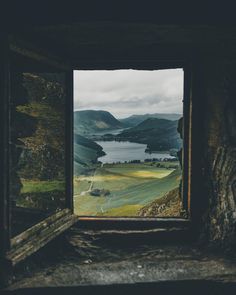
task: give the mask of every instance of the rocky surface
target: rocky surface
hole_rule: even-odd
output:
[[[224,250],[234,252],[236,244],[236,150],[236,82],[235,84],[236,75],[235,64],[224,62],[212,63],[205,68],[205,94],[207,98],[207,102],[205,111],[204,132],[204,142],[203,146],[204,152],[204,156],[203,160],[204,164],[203,175],[206,201],[205,206],[205,212],[202,219],[203,223],[202,238],[208,241],[212,245]]]
[[[154,201],[140,209],[138,215],[144,217],[152,216],[159,217],[179,217],[182,209],[181,199],[179,195],[179,189],[178,187],[174,189],[165,194],[164,196]]]
[[[236,265],[234,260],[216,256],[207,252],[200,251],[196,246],[184,243],[169,244],[160,242],[148,233],[142,234],[142,238],[137,239],[137,232],[105,231],[80,230],[75,227],[67,233],[66,240],[54,241],[45,249],[32,258],[29,265],[18,266],[18,273],[15,274],[15,282],[7,289],[14,290],[22,288],[60,286],[72,286],[120,284],[129,284],[149,282],[193,280],[203,280],[210,281],[222,280],[225,282],[231,282],[236,280]]]

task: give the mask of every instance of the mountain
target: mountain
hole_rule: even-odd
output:
[[[181,141],[179,133],[177,131],[178,121],[174,121],[163,119],[153,118],[149,118],[136,126],[125,130],[116,136],[116,140],[120,140],[124,141],[127,140],[132,142],[143,143],[147,144],[147,150],[152,151],[166,151],[172,149],[179,149],[181,145]]]
[[[82,111],[75,111],[74,114],[74,120],[75,132],[82,135],[87,136],[100,131],[106,131],[123,128],[124,125],[119,121],[110,113],[107,111],[97,110],[99,111],[91,110],[84,110]]]
[[[82,136],[77,134],[74,134],[74,174],[77,175],[81,174],[81,173],[85,172],[91,168],[92,164],[94,164],[97,162],[97,158],[101,156],[106,155],[105,154],[102,147],[93,141]]]
[[[173,113],[156,113],[152,114],[136,115],[135,115],[122,119],[119,120],[128,127],[133,127],[139,124],[145,120],[149,118],[167,119],[168,120],[174,121],[179,120],[182,116],[181,114]]]

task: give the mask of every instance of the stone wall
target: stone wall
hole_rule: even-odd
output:
[[[226,251],[230,251],[234,249],[236,245],[236,68],[234,64],[229,61],[213,62],[208,61],[204,68],[205,99],[204,112],[205,116],[204,121],[203,160],[204,166],[203,170],[204,194],[207,199],[204,216],[202,218],[204,228],[202,238],[211,245],[215,246]]]

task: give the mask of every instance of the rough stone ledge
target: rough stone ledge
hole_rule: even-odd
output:
[[[30,288],[63,287],[95,286],[110,286],[116,284],[122,285],[127,284],[135,285],[138,284],[169,282],[175,283],[183,281],[189,284],[190,281],[197,281],[201,285],[205,282],[219,282],[223,284],[236,283],[236,262],[231,258],[217,256],[205,251],[201,251],[195,246],[189,243],[147,243],[147,237],[141,242],[136,240],[128,239],[127,234],[121,240],[121,233],[117,234],[114,232],[106,235],[111,235],[109,239],[104,239],[104,233],[90,231],[82,232],[75,228],[66,233],[66,238],[62,244],[56,241],[50,245],[48,249],[44,249],[45,254],[35,258],[34,267],[26,267],[24,272],[17,276],[15,282],[7,289],[11,291]]]
[[[153,292],[152,294],[196,294],[212,294],[216,295],[221,294],[236,294],[236,284],[231,282],[214,281],[204,280],[180,280],[178,281],[170,281],[150,283],[121,284],[88,286],[88,285],[83,286],[71,287],[48,287],[20,289],[12,291],[4,291],[0,294],[7,295],[44,295],[49,294],[66,295],[81,294],[85,295],[104,294],[122,294],[120,295],[129,294],[147,294]]]

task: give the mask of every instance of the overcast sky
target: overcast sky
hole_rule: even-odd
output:
[[[172,70],[145,71],[131,70],[99,71],[74,71],[74,106],[75,110],[83,110],[87,109],[102,110],[106,110],[112,113],[115,117],[120,118],[128,117],[133,114],[160,113],[182,113],[183,85],[183,69],[174,69]]]

